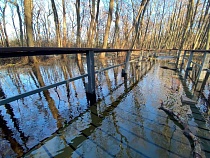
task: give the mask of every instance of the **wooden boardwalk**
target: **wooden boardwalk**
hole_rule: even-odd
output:
[[[206,124],[195,105],[181,104],[181,95],[186,94],[185,88],[175,71],[161,69],[160,65],[165,63],[156,63],[147,74],[143,71],[137,72],[135,77],[127,80],[113,92],[104,98],[95,105],[91,106],[87,111],[67,124],[60,130],[50,137],[43,141],[26,154],[25,157],[104,157],[187,157],[185,158],[192,157],[192,150],[191,143],[188,138],[184,135],[182,130],[177,122],[168,116],[165,112],[158,109],[160,105],[160,100],[163,100],[166,105],[171,108],[180,110],[181,115],[187,122],[191,130],[200,140],[202,149],[202,157],[210,157],[210,140],[209,129]]]

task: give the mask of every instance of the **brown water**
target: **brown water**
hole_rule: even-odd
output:
[[[158,110],[161,98],[167,106],[181,105],[180,96],[186,93],[179,77],[174,71],[161,69],[160,65],[167,65],[167,61],[152,63],[154,62],[131,62],[129,74],[127,79],[121,77],[122,66],[100,73],[96,75],[96,88],[97,104],[90,107],[88,104],[84,86],[88,78],[79,80],[56,87],[10,103],[4,106],[0,106],[0,116],[1,122],[0,139],[1,143],[0,150],[0,156],[5,157],[15,157],[19,156],[30,157],[192,157],[192,150],[190,142],[184,135],[180,127],[162,111]],[[33,67],[5,68],[0,71],[1,97],[6,98],[41,87],[86,73],[86,66],[85,59],[82,63],[76,62],[74,58],[68,58],[68,60],[55,59],[51,64],[41,64]],[[201,115],[195,106],[189,106],[191,113],[185,115],[186,119],[190,126],[191,130],[197,134],[201,141],[203,155],[208,157],[210,152],[210,140],[209,129],[204,120],[200,119]],[[96,70],[100,70],[101,68],[122,63],[124,59],[109,58],[109,60],[100,61],[96,60]]]

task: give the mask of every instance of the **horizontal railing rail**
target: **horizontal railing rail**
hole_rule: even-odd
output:
[[[84,74],[82,75],[77,77],[71,78],[67,80],[66,80],[56,83],[46,86],[40,88],[27,92],[21,94],[8,98],[0,100],[0,105],[4,105],[13,101],[29,96],[43,91],[52,88],[59,86],[63,84],[67,84],[66,83],[74,81],[88,76],[88,74]]]
[[[92,51],[95,53],[110,52],[119,52],[136,51],[140,51],[140,49],[108,49],[90,48],[67,48],[49,47],[12,47],[8,48],[0,48],[0,58],[14,57],[29,56],[47,55],[54,55],[69,54],[86,53]]]
[[[117,67],[121,66],[126,64],[126,61],[120,64],[103,68],[99,70],[95,71],[94,64],[94,55],[95,53],[99,53],[106,52],[104,53],[111,52],[126,52],[127,54],[126,60],[127,58],[128,62],[127,60],[128,63],[130,58],[129,58],[128,54],[132,51],[141,51],[138,49],[108,49],[88,48],[66,48],[48,47],[50,48],[42,47],[13,47],[9,48],[0,48],[0,58],[17,57],[28,56],[49,55],[56,55],[69,54],[86,53],[87,69],[88,74],[83,74],[80,76],[68,79],[67,80],[52,84],[47,86],[41,87],[37,89],[20,94],[9,98],[1,99],[0,101],[0,105],[4,105],[6,104],[20,99],[43,91],[52,88],[80,79],[86,77],[88,77],[88,82],[85,88],[86,88],[87,93],[94,95],[95,95],[95,74],[98,73]]]
[[[10,102],[38,93],[58,86],[70,82],[86,77],[88,77],[88,82],[86,92],[95,95],[95,74],[98,73],[120,66],[125,65],[125,69],[121,72],[127,74],[128,64],[130,62],[130,56],[131,52],[136,51],[160,51],[158,52],[165,51],[177,51],[178,55],[177,56],[177,67],[180,56],[180,54],[179,54],[181,50],[177,49],[162,49],[158,50],[152,49],[111,49],[89,48],[69,48],[47,47],[11,47],[9,48],[0,48],[0,58],[18,57],[27,56],[51,55],[73,54],[84,53],[86,53],[87,69],[87,74],[83,74],[80,76],[68,79],[67,80],[56,83],[27,92],[8,98],[2,99],[0,101],[0,105],[4,105]],[[116,65],[107,67],[100,70],[95,71],[94,64],[94,54],[97,53],[102,53],[105,52],[105,53],[112,52],[125,52],[127,53],[125,62],[121,64]],[[199,76],[202,70],[203,64],[199,64],[193,61],[192,62],[193,53],[196,52],[205,53],[205,57],[207,53],[210,53],[210,50],[183,50],[184,52],[181,65],[180,68],[180,72],[183,68],[183,64],[185,60],[188,62],[185,71],[185,77],[187,77],[190,70],[190,67],[191,63],[195,64],[200,67],[199,73],[198,76]],[[186,52],[190,52],[190,56],[186,57]],[[209,70],[206,76],[207,76],[204,80],[209,77]]]
[[[182,72],[183,69],[184,71],[184,77],[185,81],[189,76],[191,80],[193,82],[195,86],[195,90],[202,91],[208,79],[209,75],[209,71],[207,71],[209,68],[209,57],[206,56],[209,55],[210,51],[210,50],[184,50],[184,53],[181,60],[180,68],[180,72]],[[206,74],[205,77],[202,78],[202,82],[201,87],[199,86],[198,85],[199,80],[201,80],[201,73],[204,73],[204,71],[206,71]],[[193,67],[195,72],[193,73],[197,76],[195,76],[192,79],[189,75],[190,70],[191,71],[193,71]],[[200,55],[200,59],[199,64],[197,60]],[[183,67],[185,63],[186,63],[185,69],[184,67]],[[195,68],[196,66],[196,70]]]

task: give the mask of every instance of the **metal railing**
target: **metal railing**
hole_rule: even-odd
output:
[[[127,72],[130,60],[131,52],[134,51],[140,51],[147,52],[148,56],[151,52],[153,52],[156,50],[151,50],[129,49],[109,49],[87,48],[68,48],[48,47],[13,47],[9,48],[0,48],[0,58],[17,57],[27,56],[50,55],[73,54],[81,53],[85,53],[86,55],[87,69],[87,74],[84,74],[80,76],[72,78],[56,83],[43,87],[27,92],[8,98],[0,100],[0,105],[4,105],[10,102],[38,93],[60,85],[80,79],[86,77],[88,77],[88,83],[86,88],[86,92],[91,96],[95,97],[95,74],[106,70],[120,66],[125,65],[125,69],[123,70],[122,71],[123,76],[127,74]],[[184,74],[185,80],[189,75],[189,71],[192,71],[192,67],[191,65],[193,64],[199,67],[196,79],[194,82],[197,83],[199,80],[200,75],[203,70],[203,66],[206,59],[207,52],[208,53],[210,53],[210,50],[183,50],[185,55],[181,56],[181,50],[175,49],[169,49],[165,50],[157,50],[160,51],[169,51],[169,54],[172,50],[177,52],[175,57],[176,61],[176,67],[177,69],[180,61],[181,59],[181,63],[179,69],[180,72],[185,71],[185,76]],[[96,71],[95,72],[94,63],[94,54],[97,53],[102,53],[104,52],[126,52],[126,59],[124,63],[104,68],[100,70]],[[195,52],[203,53],[203,56],[201,64],[197,63],[193,60],[193,56]],[[210,70],[208,69],[205,77],[202,84],[201,88],[203,88],[205,85],[210,73]],[[186,61],[187,65],[184,69],[183,66]],[[189,53],[189,57],[187,57],[187,53]]]
[[[210,53],[210,50],[184,50],[183,56],[180,56],[181,62],[179,69],[179,71],[182,73],[184,70],[184,78],[185,80],[189,77],[194,84],[195,85],[195,89],[199,90],[197,91],[202,91],[204,86],[205,86],[206,82],[208,79],[208,75],[210,70],[209,69],[209,57],[206,56]],[[206,71],[206,77],[201,78],[201,73],[203,72]],[[199,81],[203,82],[201,87],[197,87]],[[189,75],[190,71],[192,74],[192,76]],[[205,63],[207,66],[204,67]]]
[[[8,98],[2,99],[0,101],[0,105],[4,105],[13,101],[32,95],[61,85],[70,82],[86,77],[88,77],[88,82],[86,87],[85,87],[89,97],[94,100],[95,98],[95,74],[113,68],[123,65],[125,65],[125,72],[126,74],[130,58],[131,51],[141,51],[138,49],[131,49],[133,50],[127,49],[105,49],[85,48],[62,48],[52,47],[48,48],[44,47],[13,47],[11,48],[0,48],[0,58],[17,57],[28,56],[49,55],[71,54],[84,53],[86,54],[87,70],[87,74],[84,74],[80,76],[72,78],[56,83],[46,86],[27,92]],[[125,52],[127,53],[126,57],[126,61],[124,63],[104,68],[100,70],[96,71],[95,72],[94,61],[94,54],[97,53],[101,53],[103,52]]]

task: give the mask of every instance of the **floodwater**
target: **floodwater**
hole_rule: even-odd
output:
[[[172,119],[163,111],[159,109],[161,99],[167,107],[176,109],[188,123],[191,131],[200,139],[203,157],[210,157],[210,141],[209,128],[199,111],[195,106],[182,104],[180,99],[181,95],[186,95],[186,87],[182,82],[177,73],[169,69],[163,69],[159,66],[168,65],[168,61],[143,61],[139,62],[131,62],[130,65],[129,75],[125,78],[121,76],[122,66],[96,74],[96,92],[97,102],[94,106],[89,106],[85,90],[85,83],[87,83],[87,78],[81,79],[23,98],[0,107],[0,156],[3,157],[91,157],[192,157],[192,150],[191,143],[185,135],[177,122]],[[8,98],[41,87],[65,80],[86,73],[86,63],[84,58],[83,62],[77,62],[71,56],[64,60],[59,58],[55,58],[50,62],[43,63],[33,66],[3,68],[0,71],[0,94],[1,99]],[[117,58],[113,56],[108,58],[108,60],[96,60],[95,69],[98,70],[108,66],[120,64],[124,62],[124,58]]]

